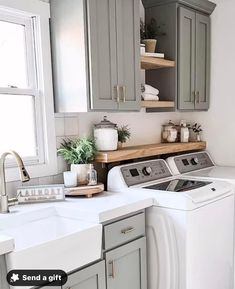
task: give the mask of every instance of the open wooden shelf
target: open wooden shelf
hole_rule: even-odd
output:
[[[141,106],[145,108],[174,108],[175,106],[175,102],[173,101],[142,101],[141,104],[142,102]]]
[[[207,145],[206,142],[192,142],[188,143],[164,143],[145,145],[126,147],[116,151],[106,152],[98,152],[96,159],[96,163],[109,163],[141,158],[161,155],[182,152],[187,152],[201,150],[205,150]]]
[[[175,67],[175,61],[167,60],[166,59],[153,57],[141,56],[141,69],[150,70],[158,69],[163,68],[171,68]]]

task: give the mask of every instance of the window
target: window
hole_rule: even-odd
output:
[[[12,7],[4,7],[0,6],[0,137],[0,154],[7,150],[12,149],[16,151],[20,154],[32,177],[37,177],[56,173],[56,158],[53,110],[50,53],[49,28],[49,4],[41,2],[37,0],[31,0],[30,11],[26,10],[27,4],[27,0],[16,0],[11,3]],[[8,180],[15,180],[14,171],[15,162],[10,159],[7,163],[7,167],[9,167]],[[22,6],[23,10],[19,10]]]

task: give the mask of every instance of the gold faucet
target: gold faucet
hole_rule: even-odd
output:
[[[18,203],[18,199],[17,198],[13,198],[9,199],[7,195],[6,188],[5,169],[5,160],[8,155],[11,155],[15,157],[17,164],[19,168],[20,177],[22,182],[26,182],[30,180],[29,174],[28,173],[25,168],[22,160],[18,153],[14,151],[8,151],[4,153],[3,153],[0,159],[0,213],[9,213],[9,206],[12,206],[17,204]]]

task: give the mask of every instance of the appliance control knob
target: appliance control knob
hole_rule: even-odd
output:
[[[144,167],[142,171],[145,176],[149,176],[152,172],[152,168],[150,167]]]
[[[191,161],[192,165],[197,165],[199,163],[199,159],[196,157],[192,158]]]

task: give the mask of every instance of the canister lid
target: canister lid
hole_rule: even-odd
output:
[[[165,128],[171,128],[175,127],[175,125],[170,119],[169,122],[167,124],[161,125]]]
[[[111,122],[107,119],[107,116],[104,116],[104,119],[99,123],[94,125],[95,128],[112,128],[116,129],[117,128],[117,124],[115,124]]]

